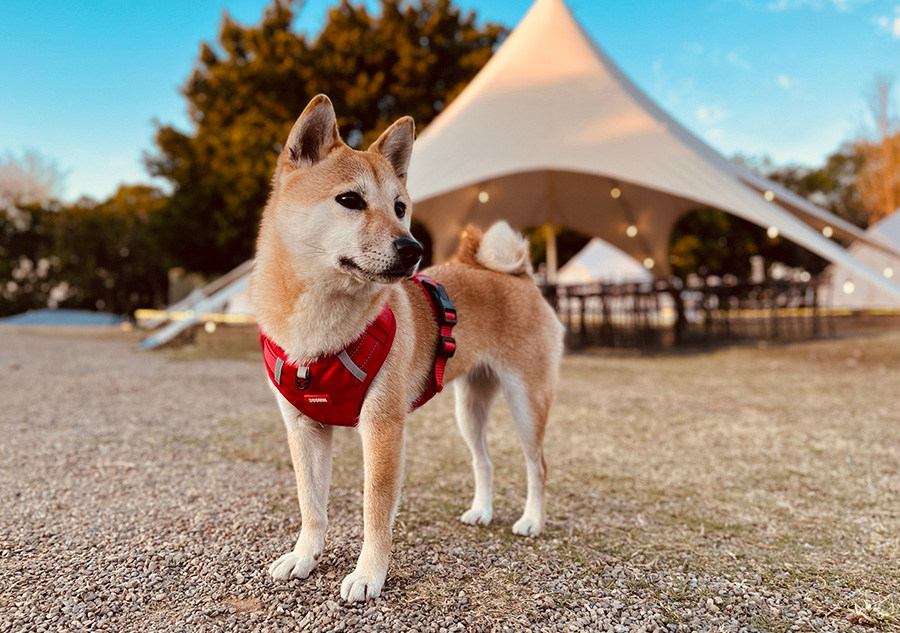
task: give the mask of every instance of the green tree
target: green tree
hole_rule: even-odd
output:
[[[128,314],[141,307],[158,307],[166,302],[167,272],[160,262],[160,253],[150,234],[149,221],[167,204],[167,198],[159,189],[144,185],[123,185],[108,199],[98,204],[77,204],[59,211],[53,221],[54,238],[54,255],[58,263],[59,277],[67,283],[68,290],[61,306]]]
[[[120,187],[114,195],[102,203],[83,199],[68,207],[51,202],[19,208],[14,220],[0,214],[0,292],[0,314],[5,315],[32,309],[64,307],[127,314],[140,307],[159,307],[166,302],[167,274],[148,229],[149,219],[166,204],[166,197],[160,190],[142,185]]]
[[[294,120],[313,96],[326,92],[338,105],[338,122],[343,138],[357,148],[376,138],[394,119],[407,114],[415,117],[419,132],[455,97],[487,61],[506,30],[496,25],[477,26],[474,13],[464,15],[448,0],[423,0],[415,5],[397,0],[382,0],[379,15],[370,15],[365,5],[354,6],[345,0],[330,12],[326,26],[314,40],[292,29],[295,13],[291,3],[277,0],[266,9],[259,26],[242,26],[225,15],[216,44],[203,43],[197,63],[181,92],[186,97],[193,130],[187,132],[160,124],[156,136],[157,152],[146,159],[151,174],[166,177],[174,187],[169,203],[153,220],[153,231],[162,246],[165,263],[207,273],[224,272],[251,256],[260,212],[265,203],[274,164]]]
[[[692,272],[702,276],[731,274],[745,280],[750,274],[750,256],[761,255],[767,266],[776,261],[795,267],[802,267],[814,275],[828,266],[825,260],[781,237],[769,238],[764,229],[741,219],[713,209],[699,209],[685,216],[674,226],[670,241],[670,260],[674,275],[684,278]],[[735,159],[762,175],[844,219],[863,228],[867,227],[868,215],[862,203],[858,188],[858,175],[864,161],[855,143],[845,143],[827,158],[824,165],[815,167],[793,164],[777,166],[767,157],[748,157],[739,155]]]
[[[826,260],[780,236],[768,237],[766,229],[743,219],[715,209],[698,209],[682,217],[673,228],[670,240],[670,262],[673,274],[683,279],[692,272],[704,277],[710,275],[733,275],[742,280],[749,279],[751,270],[750,257],[756,255],[762,256],[766,269],[775,262],[780,262],[792,267],[802,268],[813,274],[821,272],[829,264]]]
[[[673,228],[670,240],[670,262],[673,274],[683,279],[692,272],[702,276],[732,274],[740,278],[748,278],[750,271],[749,257],[758,253],[758,243],[765,237],[765,231],[760,235],[751,229],[737,222],[738,218],[714,209],[701,209],[683,216]]]
[[[49,222],[56,213],[36,205],[19,205],[14,214],[0,211],[0,316],[7,316],[28,310],[46,307],[50,301],[50,294],[55,285],[53,277],[59,261],[53,256],[54,237]]]
[[[61,189],[64,177],[54,163],[35,152],[26,152],[20,157],[9,154],[0,158],[0,315],[5,316],[30,309],[46,307],[52,301],[51,292],[55,286],[53,278],[58,262],[53,253],[54,242],[51,225],[56,207],[55,199]]]
[[[845,143],[825,159],[825,164],[820,167],[813,167],[795,164],[776,166],[767,158],[756,160],[742,159],[749,166],[762,175],[780,184],[817,205],[862,228],[867,228],[869,219],[858,190],[858,176],[864,159],[855,145],[850,143]]]

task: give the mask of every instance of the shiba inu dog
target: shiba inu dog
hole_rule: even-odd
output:
[[[405,184],[414,138],[414,122],[407,116],[397,121],[366,151],[355,151],[341,141],[331,101],[322,94],[312,100],[292,128],[275,170],[270,197],[262,217],[250,293],[262,333],[281,347],[290,362],[302,365],[346,349],[388,305],[396,318],[396,334],[388,355],[365,395],[358,421],[364,455],[364,540],[356,567],[341,583],[341,597],[352,602],[378,597],[385,582],[391,547],[391,528],[399,500],[404,458],[404,426],[407,412],[432,379],[439,330],[428,297],[408,278],[415,273],[423,250],[409,231],[412,206]],[[496,395],[502,391],[512,414],[527,464],[527,497],[524,512],[511,528],[516,535],[535,536],[541,532],[545,519],[543,437],[562,352],[562,326],[532,280],[527,241],[503,222],[483,233],[470,227],[460,245],[459,262],[430,268],[425,273],[444,286],[457,308],[456,353],[445,365],[445,381],[455,381],[457,424],[472,453],[475,479],[474,501],[460,519],[465,523],[487,525],[492,519],[492,466],[486,443],[486,427]],[[332,429],[303,415],[273,386],[286,427],[297,483],[302,525],[295,547],[268,568],[274,579],[306,578],[316,566],[324,550],[332,459]]]

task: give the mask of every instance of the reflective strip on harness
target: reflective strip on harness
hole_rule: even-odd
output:
[[[284,359],[278,358],[276,361],[273,380],[274,380],[275,384],[280,386],[281,382],[281,377],[283,369],[284,363]]]
[[[339,360],[350,373],[360,381],[364,381],[367,375],[355,364],[348,354],[346,350],[343,350],[338,356]]]

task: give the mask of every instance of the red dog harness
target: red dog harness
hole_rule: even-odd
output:
[[[321,358],[306,367],[288,361],[286,353],[260,330],[260,341],[268,376],[281,394],[304,415],[322,424],[355,427],[358,423],[363,401],[370,385],[382,366],[391,348],[396,329],[396,319],[386,303],[383,311],[365,330],[359,338],[338,354]],[[455,307],[442,286],[424,275],[416,275],[411,279],[426,293],[440,329],[434,367],[428,388],[410,407],[410,412],[421,406],[442,390],[444,369],[447,361],[455,352],[456,344],[450,333],[457,320]]]

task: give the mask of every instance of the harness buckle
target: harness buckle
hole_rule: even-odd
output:
[[[442,305],[443,317],[442,319],[440,315],[438,318],[442,326],[455,326],[457,323],[457,315],[456,311],[455,306],[451,303],[449,307]]]
[[[417,276],[416,278],[427,292],[432,301],[438,323],[442,326],[455,326],[457,323],[457,312],[455,306],[442,286],[429,278]]]
[[[454,338],[450,336],[440,336],[438,342],[437,357],[442,358],[449,359],[455,354],[456,346],[456,342]]]

